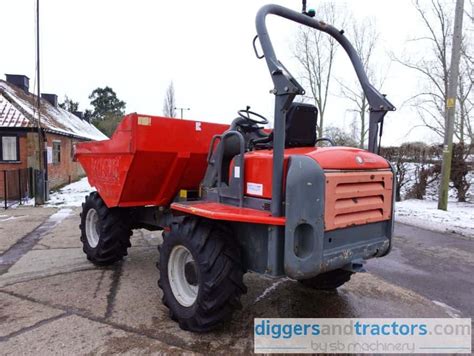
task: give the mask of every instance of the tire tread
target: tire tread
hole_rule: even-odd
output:
[[[169,231],[163,232],[163,244],[159,246],[160,260],[157,266],[160,272],[160,277],[158,283],[163,292],[163,304],[170,309],[170,317],[178,322],[182,329],[197,332],[205,332],[213,329],[219,325],[222,321],[230,319],[234,310],[241,307],[240,296],[247,292],[243,279],[244,270],[241,263],[240,249],[233,239],[230,229],[219,223],[187,216],[180,224],[172,223]],[[196,302],[189,308],[182,307],[175,299],[170,287],[167,273],[168,257],[173,247],[178,244],[185,244],[192,254],[199,267],[202,281]],[[182,310],[192,308],[192,314]]]
[[[108,208],[103,201],[97,192],[93,192],[85,198],[85,202],[82,204],[81,221],[79,227],[81,231],[81,241],[83,244],[83,250],[89,260],[93,263],[97,265],[103,266],[112,264],[122,259],[127,255],[127,249],[131,246],[130,239],[132,232],[126,210],[119,208]],[[92,208],[96,209],[99,216],[101,226],[98,246],[95,248],[91,248],[88,243],[85,228],[87,212]]]

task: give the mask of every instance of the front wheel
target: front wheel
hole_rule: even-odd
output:
[[[113,208],[109,209],[105,204],[97,192],[92,192],[85,200],[82,206],[80,229],[81,231],[81,241],[83,245],[83,250],[89,260],[96,265],[109,265],[120,260],[127,255],[127,248],[131,246],[130,242],[130,238],[132,231],[129,219],[127,215],[127,211],[121,208]]]
[[[336,289],[344,284],[349,281],[353,273],[349,271],[339,269],[324,273],[312,278],[301,280],[298,281],[303,285],[310,288],[318,290],[332,290]]]
[[[247,291],[243,281],[244,270],[241,263],[240,248],[235,243],[230,232],[224,226],[214,222],[192,218],[185,218],[181,223],[173,222],[169,232],[164,232],[162,245],[159,247],[160,259],[157,265],[160,272],[159,286],[163,292],[163,302],[169,309],[171,318],[179,323],[181,329],[198,332],[203,332],[213,329],[222,321],[230,318],[234,310],[240,307],[240,296]]]

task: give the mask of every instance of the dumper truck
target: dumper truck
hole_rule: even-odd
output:
[[[240,307],[240,298],[247,290],[242,277],[249,271],[277,278],[286,276],[310,288],[325,290],[337,288],[349,280],[354,273],[362,271],[364,260],[386,256],[390,251],[393,231],[394,169],[388,161],[379,155],[384,116],[395,107],[370,83],[359,57],[343,31],[315,18],[314,11],[297,12],[278,5],[266,5],[257,12],[254,46],[257,57],[265,59],[272,80],[275,105],[272,131],[263,127],[270,121],[248,107],[238,112],[238,117],[229,125],[161,117],[135,113],[125,116],[110,140],[77,144],[76,155],[96,191],[87,196],[82,206],[80,230],[84,253],[91,262],[100,266],[113,264],[127,255],[133,228],[163,231],[163,241],[159,248],[159,287],[170,316],[182,329],[198,332],[211,330],[232,316],[233,311]],[[305,90],[277,58],[265,21],[270,14],[325,33],[335,39],[348,55],[370,106],[368,149],[335,146],[332,137],[317,137],[317,107],[296,101],[295,97],[305,95]]]

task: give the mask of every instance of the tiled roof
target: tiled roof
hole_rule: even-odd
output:
[[[35,128],[37,124],[36,96],[30,93],[25,92],[19,88],[0,79],[0,127],[18,127],[16,128],[28,127]],[[41,98],[41,127],[45,129],[59,134],[72,135],[76,137],[84,138],[94,140],[104,140],[108,138],[98,130],[95,126],[90,123],[59,107],[55,107],[45,100]]]
[[[0,94],[0,127],[29,127],[29,121],[22,112],[15,108],[15,106],[7,100],[4,96]]]

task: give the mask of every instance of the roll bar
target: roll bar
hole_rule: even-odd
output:
[[[361,61],[353,46],[345,36],[343,30],[338,30],[331,25],[303,14],[278,5],[269,4],[262,7],[258,12],[256,18],[256,29],[263,53],[274,84],[274,89],[271,91],[275,96],[274,139],[273,167],[272,202],[272,216],[282,216],[282,194],[283,160],[285,136],[285,121],[286,113],[296,95],[304,95],[305,91],[302,87],[277,58],[266,25],[266,18],[268,14],[279,16],[326,33],[333,37],[345,50],[351,61],[370,107],[369,126],[369,143],[368,151],[378,153],[379,149],[378,137],[382,134],[383,119],[387,111],[392,111],[396,108],[376,89],[370,83]]]

